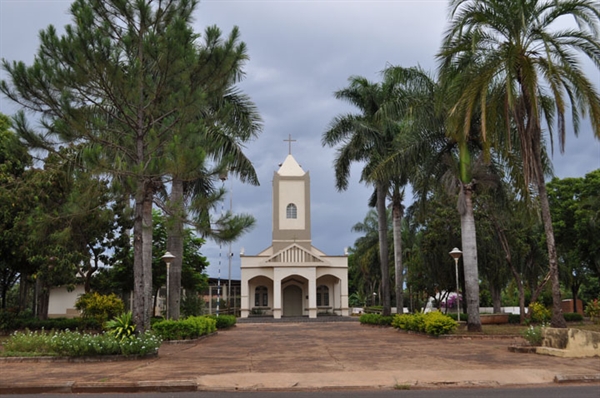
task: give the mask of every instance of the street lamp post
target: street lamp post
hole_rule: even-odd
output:
[[[449,252],[450,256],[455,260],[456,282],[456,286],[457,308],[457,319],[460,323],[460,306],[459,285],[458,263],[458,261],[462,254],[462,251],[455,247],[451,252]]]
[[[175,259],[174,255],[167,251],[161,258],[166,264],[166,304],[167,302],[166,309],[166,319],[169,319],[169,293],[170,271],[170,266],[171,262]]]

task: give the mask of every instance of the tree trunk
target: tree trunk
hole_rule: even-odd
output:
[[[477,255],[476,232],[473,210],[472,195],[472,183],[466,184],[462,183],[462,189],[464,204],[459,209],[461,217],[461,236],[463,255],[463,262],[465,285],[466,301],[468,317],[468,321],[467,325],[468,331],[477,332],[481,332],[482,330],[479,312],[479,284],[477,260]]]
[[[31,302],[29,295],[31,284],[29,280],[29,274],[24,272],[20,275],[19,290],[19,298],[18,307],[19,313],[26,310]],[[31,311],[34,313],[36,311]]]
[[[133,321],[139,332],[144,332],[150,329],[150,319],[152,311],[152,193],[146,181],[138,181],[138,186],[136,196],[134,219],[133,245],[134,249],[134,286],[133,309]]]
[[[490,291],[492,299],[493,305],[493,313],[500,313],[502,312],[501,305],[501,289],[497,288],[494,284],[490,284]]]
[[[573,312],[576,313],[577,313],[578,307],[577,309],[578,292],[580,288],[581,284],[582,283],[577,282],[573,282],[571,286],[572,295],[573,299]]]
[[[384,185],[380,182],[376,183],[377,199],[377,208],[379,227],[379,248],[381,272],[381,301],[383,308],[382,315],[387,316],[391,315],[390,282],[388,256],[387,218],[385,200],[386,202],[386,190]]]
[[[543,170],[541,161],[540,148],[535,148],[536,159],[534,163],[538,174],[536,179],[541,210],[542,219],[545,231],[549,262],[550,278],[552,285],[552,299],[553,303],[552,310],[551,326],[555,328],[567,328],[566,322],[562,313],[562,305],[556,248],[553,229],[549,202],[545,182],[543,176]],[[536,143],[539,147],[539,142]]]
[[[403,273],[402,250],[401,228],[403,213],[403,208],[400,195],[394,195],[392,201],[393,238],[394,246],[395,276],[395,282],[396,304],[398,314],[403,314]]]
[[[174,179],[172,183],[170,202],[170,209],[172,212],[168,229],[167,250],[175,256],[170,265],[168,314],[170,318],[175,320],[179,319],[180,315],[181,287],[181,277],[184,247],[183,238],[183,182],[178,179]]]
[[[152,255],[153,225],[152,215],[153,197],[153,191],[151,188],[147,188],[145,195],[143,210],[143,237],[142,242],[144,274],[143,276],[144,282],[144,288],[145,302],[149,304],[147,309],[146,309],[144,321],[144,330],[150,330],[150,319],[154,313],[154,307],[149,303],[152,303],[153,292],[152,287],[152,267],[153,259]]]

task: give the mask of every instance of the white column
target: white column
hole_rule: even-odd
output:
[[[348,295],[348,280],[347,275],[346,277],[342,277],[341,280],[340,286],[341,290],[340,294],[341,296],[341,315],[344,316],[349,316]]]
[[[309,318],[317,318],[316,291],[316,268],[313,268],[309,270],[308,286],[309,306]]]
[[[281,274],[277,268],[274,270],[273,285],[273,318],[280,319],[282,315],[282,303],[281,280]]]
[[[249,315],[251,304],[249,298],[249,281],[242,275],[241,286],[241,309],[240,307],[241,315],[240,313],[241,318],[247,318]]]

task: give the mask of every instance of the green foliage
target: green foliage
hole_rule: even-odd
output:
[[[350,294],[348,298],[350,307],[364,307],[366,304],[366,298],[362,294],[358,292],[353,292],[355,293]]]
[[[509,324],[520,324],[520,314],[511,314],[513,313],[509,314],[509,318],[508,320]]]
[[[542,304],[538,302],[530,303],[529,307],[530,321],[537,323],[541,323],[550,320],[551,316],[551,311]]]
[[[543,323],[540,325],[531,325],[526,329],[522,333],[523,338],[532,346],[541,346],[542,342],[543,342],[542,329],[545,328],[545,324]]]
[[[132,312],[127,312],[115,317],[111,320],[106,322],[105,328],[109,333],[114,335],[118,340],[132,338],[135,330],[135,326],[132,322]]]
[[[583,317],[581,314],[577,313],[563,313],[563,315],[565,319],[565,321],[570,322],[579,322],[583,321]]]
[[[380,314],[370,313],[364,313],[360,316],[359,320],[361,324],[365,324],[385,326],[389,326],[392,324],[393,316],[384,316]]]
[[[207,317],[215,320],[216,322],[216,328],[219,329],[225,329],[235,325],[237,320],[235,316],[233,315],[219,315],[218,317],[215,315],[211,315]]]
[[[92,318],[96,319],[98,323],[103,324],[109,319],[115,317],[124,312],[124,304],[122,300],[113,293],[106,295],[102,295],[96,292],[81,295],[75,303],[75,307],[82,312],[82,318]]]
[[[204,310],[205,304],[203,300],[199,295],[192,292],[193,293],[188,293],[182,298],[181,303],[181,312],[183,317],[198,316],[202,315]]]
[[[438,336],[443,334],[447,334],[451,333],[456,329],[457,325],[456,321],[455,321],[438,311],[434,311],[426,314],[425,319],[425,332],[431,335]]]
[[[600,303],[598,299],[589,302],[586,306],[585,310],[585,314],[590,317],[593,322],[599,322],[600,320]]]
[[[25,329],[34,330],[94,330],[101,330],[101,324],[94,318],[53,318],[42,320],[29,315],[18,314],[14,312],[5,310],[0,310],[0,331],[6,332]]]
[[[456,312],[452,312],[450,311],[445,314],[445,315],[456,321],[458,320],[458,317]],[[462,313],[460,315],[460,319],[461,323],[463,321],[468,322],[468,314]]]
[[[107,355],[143,355],[157,353],[162,340],[151,333],[144,333],[129,339],[119,340],[111,333],[93,334],[65,331],[60,331],[49,333],[42,331],[14,332],[8,340],[4,342],[2,356],[69,356],[73,357]]]
[[[404,330],[425,333],[435,336],[452,333],[456,330],[457,324],[451,317],[443,314],[439,311],[434,311],[426,314],[421,313],[409,314],[395,315],[392,322],[393,327]]]
[[[177,320],[166,320],[155,323],[152,327],[153,331],[164,340],[181,340],[192,339],[215,332],[217,328],[216,326],[217,322],[216,320],[205,316],[197,316],[195,317],[189,317],[185,319]]]

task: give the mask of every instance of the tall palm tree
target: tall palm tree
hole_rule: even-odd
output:
[[[564,148],[566,125],[565,114],[570,108],[574,132],[578,134],[580,118],[589,114],[594,134],[600,139],[600,94],[583,71],[577,54],[582,53],[600,68],[600,43],[599,39],[600,7],[597,1],[585,0],[451,0],[451,24],[444,37],[442,48],[438,56],[442,73],[446,70],[460,70],[468,79],[456,95],[457,100],[451,112],[461,123],[465,137],[471,127],[475,108],[480,107],[481,117],[479,122],[483,140],[490,140],[492,145],[510,147],[513,141],[520,146],[525,182],[534,184],[539,198],[546,239],[552,285],[553,307],[551,324],[555,327],[567,327],[561,311],[561,303],[557,256],[542,159],[543,148],[542,127],[545,121],[551,137],[556,123],[561,152]],[[499,105],[503,107],[505,122],[504,134],[494,129],[490,119],[495,119]],[[559,28],[566,17],[572,17],[579,28]],[[493,87],[499,84],[504,88],[502,95],[494,95]],[[548,92],[554,101],[544,100]],[[516,130],[516,137],[511,136]]]
[[[390,175],[400,170],[409,172],[411,184],[421,203],[425,205],[431,194],[438,186],[443,185],[454,195],[458,195],[457,207],[461,216],[461,236],[468,317],[468,330],[473,331],[481,331],[479,312],[479,280],[474,209],[474,195],[476,191],[487,189],[496,184],[500,177],[489,156],[484,156],[483,145],[477,125],[472,124],[469,136],[458,134],[448,117],[448,104],[452,102],[452,88],[461,82],[453,79],[438,81],[420,68],[389,67],[385,73],[395,75],[394,80],[398,86],[398,94],[405,99],[402,103],[405,108],[402,112],[404,118],[401,123],[401,131],[395,151],[376,171],[376,175]]]
[[[350,172],[350,166],[352,162],[366,162],[361,174],[361,181],[374,186],[375,190],[374,196],[379,223],[379,243],[381,271],[381,292],[384,315],[389,315],[391,311],[390,282],[388,256],[388,238],[386,214],[386,199],[391,183],[391,179],[374,177],[373,172],[379,163],[390,155],[397,129],[396,115],[394,113],[396,98],[394,81],[384,79],[382,83],[374,83],[361,76],[354,76],[349,78],[349,86],[336,92],[335,97],[353,105],[360,110],[359,114],[346,114],[335,117],[322,137],[322,145],[332,147],[340,144],[335,161],[336,187],[340,190],[347,189]]]

